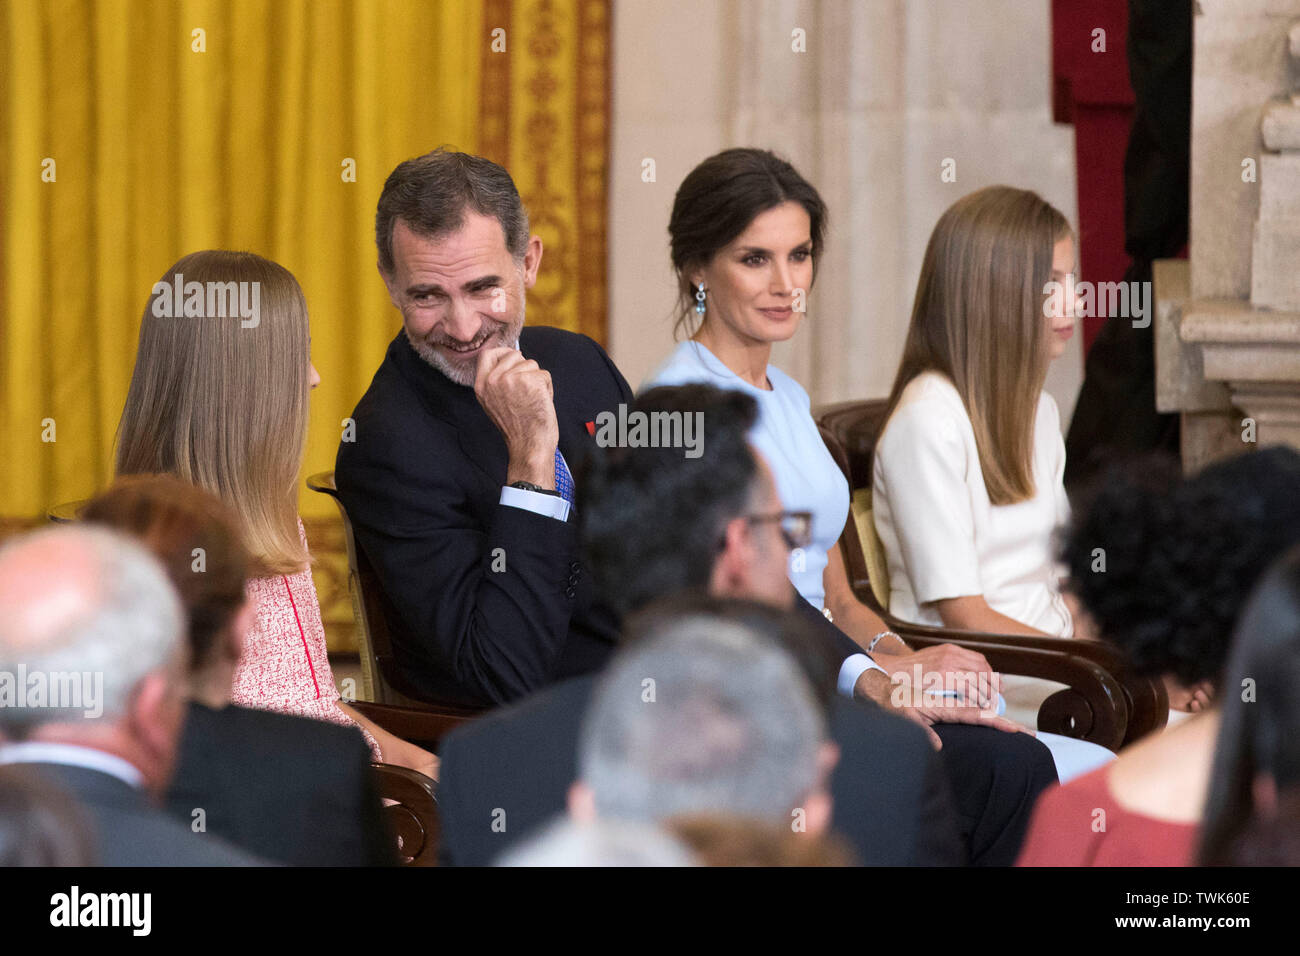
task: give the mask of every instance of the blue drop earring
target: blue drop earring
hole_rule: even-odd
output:
[[[706,312],[705,302],[706,296],[704,283],[700,282],[697,286],[697,290],[695,294],[696,303],[695,308],[696,315],[702,315]]]

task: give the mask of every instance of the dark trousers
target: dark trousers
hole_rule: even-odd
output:
[[[940,752],[951,786],[961,836],[969,848],[969,863],[976,866],[1009,866],[1014,864],[1021,848],[1036,800],[1043,790],[1057,781],[1055,764],[1048,748],[1029,734],[1004,732],[993,728],[962,724],[938,724],[933,727],[944,745]]]

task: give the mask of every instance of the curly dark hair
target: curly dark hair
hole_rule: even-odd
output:
[[[1126,650],[1136,672],[1147,677],[1171,674],[1186,685],[1219,678],[1226,662],[1233,625],[1249,593],[1271,562],[1300,540],[1300,453],[1280,447],[1237,456],[1210,466],[1192,478],[1179,480],[1175,464],[1149,458],[1111,469],[1100,482],[1090,504],[1078,511],[1063,540],[1062,557],[1069,570],[1069,587],[1094,620],[1102,637]]]

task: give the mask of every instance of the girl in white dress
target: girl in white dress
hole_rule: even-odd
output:
[[[901,364],[892,389],[889,415],[876,449],[873,467],[873,505],[876,527],[889,564],[890,612],[901,619],[927,624],[1007,634],[1074,636],[1076,625],[1060,589],[1052,536],[1070,514],[1063,484],[1064,448],[1056,402],[1042,389],[1050,362],[1062,355],[1075,328],[1074,240],[1066,217],[1032,192],[997,185],[961,198],[938,220],[925,254]],[[1032,723],[1039,703],[1059,684],[1004,678],[1010,716]]]

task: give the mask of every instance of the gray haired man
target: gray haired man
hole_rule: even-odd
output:
[[[791,656],[738,621],[702,614],[666,618],[643,638],[618,655],[601,680],[584,722],[579,751],[579,779],[570,790],[570,814],[579,821],[596,819],[662,823],[679,816],[705,814],[789,824],[795,832],[822,833],[830,823],[832,801],[826,784],[839,752],[828,739],[825,719],[807,679]]]
[[[162,568],[143,548],[113,531],[79,526],[44,530],[16,539],[0,551],[0,764],[25,764],[76,798],[88,815],[94,842],[89,854],[98,864],[116,866],[252,865],[259,862],[193,827],[174,822],[152,805],[170,777],[182,724],[185,656],[184,618],[180,602]]]

